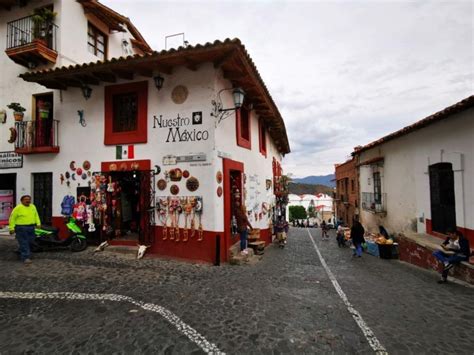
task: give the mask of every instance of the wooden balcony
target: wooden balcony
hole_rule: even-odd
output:
[[[42,64],[52,64],[56,63],[57,55],[56,46],[56,42],[58,26],[53,23],[42,24],[41,28],[36,28],[32,20],[32,15],[7,23],[7,42],[6,55],[16,63],[31,69]]]
[[[60,149],[58,145],[58,132],[59,120],[40,119],[33,121],[28,121],[16,122],[15,126],[17,133],[17,139],[15,143],[15,152],[19,154],[32,154],[55,153],[59,153]]]

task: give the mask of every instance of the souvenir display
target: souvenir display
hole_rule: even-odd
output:
[[[86,171],[90,169],[91,165],[89,161],[85,160],[87,161],[84,161],[82,166],[85,171],[86,169]]]
[[[75,163],[76,165],[75,161],[71,161],[69,167],[70,165],[70,169],[73,171],[77,170],[76,169]]]
[[[182,173],[181,169],[177,168],[170,170],[169,173],[170,180],[176,182],[181,181],[182,177]]]
[[[223,192],[223,190],[221,186],[220,185],[217,189],[217,196],[220,197],[222,196]]]
[[[162,179],[160,179],[159,181],[158,179],[157,185],[158,189],[162,191],[166,189],[167,184],[166,180]]]
[[[203,241],[202,213],[203,209],[203,204],[202,197],[198,196],[179,197],[175,196],[169,196],[167,197],[157,197],[157,206],[159,218],[163,228],[162,240],[169,240],[186,242],[197,234],[198,236],[197,241]],[[182,233],[179,226],[183,226]],[[168,226],[168,220],[170,221]]]
[[[76,170],[76,174],[79,176],[83,175],[82,174],[82,168],[77,168]]]
[[[222,182],[223,178],[223,176],[221,171],[218,171],[216,174],[216,180],[219,185]]]
[[[183,177],[187,179],[190,175],[189,171],[188,170],[184,170],[182,174]]]
[[[179,193],[179,187],[176,185],[172,185],[170,188],[170,190],[171,194],[176,195]]]
[[[196,191],[199,187],[199,182],[197,179],[197,178],[191,176],[186,182],[186,186],[188,190],[192,192]]]

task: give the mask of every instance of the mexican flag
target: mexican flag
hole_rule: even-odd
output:
[[[127,146],[116,146],[116,159],[120,160],[121,159],[134,159],[134,145],[129,145]]]

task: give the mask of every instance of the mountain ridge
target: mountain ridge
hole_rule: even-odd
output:
[[[336,178],[334,174],[330,174],[328,175],[312,175],[301,178],[292,178],[292,182],[295,183],[300,184],[319,185],[323,185],[331,187],[335,187],[335,181],[332,181]]]

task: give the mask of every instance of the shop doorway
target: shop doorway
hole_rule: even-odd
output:
[[[0,174],[0,225],[7,225],[11,212],[15,206],[16,196],[16,173],[11,173],[7,174]]]
[[[440,163],[429,166],[430,192],[431,204],[432,230],[437,232],[444,233],[449,229],[456,228],[455,194],[454,185],[454,175],[451,163]]]
[[[224,181],[224,217],[225,251],[227,252],[234,243],[238,241],[238,236],[236,228],[234,215],[235,213],[234,201],[239,200],[242,204],[243,198],[244,167],[243,163],[238,162],[228,159],[223,159]]]
[[[33,173],[33,202],[37,209],[41,222],[42,223],[51,225],[52,221],[52,173]]]
[[[155,197],[154,182],[154,172],[147,170],[145,171],[112,171],[100,173],[107,182],[107,186],[105,194],[105,201],[107,205],[101,228],[101,240],[113,240],[119,244],[134,245],[137,243],[150,245],[153,241],[155,220],[154,217],[155,213],[154,202]]]

